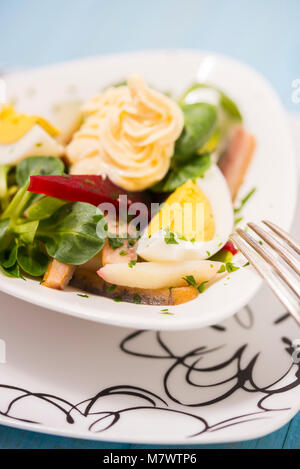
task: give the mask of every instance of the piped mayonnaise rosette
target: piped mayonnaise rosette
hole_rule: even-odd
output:
[[[139,191],[147,188],[163,178],[168,171],[176,140],[182,132],[184,121],[182,112],[177,104],[160,92],[150,89],[140,75],[132,75],[127,81],[127,86],[111,87],[88,102],[83,110],[86,116],[85,121],[70,143],[67,148],[67,156],[71,164],[71,174],[99,174],[106,175],[117,185],[128,190]]]

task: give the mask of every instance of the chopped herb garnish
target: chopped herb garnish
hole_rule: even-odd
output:
[[[120,196],[116,193],[112,193],[110,197],[111,197],[111,199],[115,200],[116,199]]]
[[[123,246],[123,240],[119,238],[108,238],[109,244],[112,249],[115,250]]]
[[[85,294],[79,294],[78,292],[77,296],[85,298],[89,298],[89,296]]]
[[[41,147],[43,144],[44,143],[36,143],[36,147]]]
[[[178,234],[177,235],[178,239],[185,241],[188,241],[186,237],[184,235]]]
[[[184,279],[188,284],[189,285],[196,287],[197,285],[197,284],[195,280],[194,276],[190,275],[190,276],[183,277],[183,281]]]
[[[224,273],[226,269],[225,266],[226,265],[222,265],[218,271],[217,273]]]
[[[175,235],[172,231],[171,233],[168,227],[165,231],[165,235],[164,239],[166,244],[178,244],[177,240],[175,239]]]
[[[195,241],[195,238],[192,238],[190,241],[190,242],[195,243],[196,239]]]
[[[238,207],[234,209],[234,213],[239,213],[247,202],[248,202],[252,195],[256,192],[256,188],[253,188],[242,200],[239,207]]]
[[[111,292],[115,290],[116,289],[116,285],[112,284],[114,285],[110,285],[107,289],[108,292]]]
[[[263,243],[260,239],[259,241],[259,244],[262,245],[263,245]]]
[[[113,298],[113,301],[118,302],[122,302],[123,301],[121,297],[119,296],[117,296]]]
[[[210,257],[211,255],[209,251],[206,251],[207,256]]]
[[[122,256],[126,256],[128,254],[127,251],[123,250],[121,251],[120,251],[119,255]]]
[[[246,267],[250,265],[250,264],[251,263],[247,262],[242,266],[245,267]]]
[[[168,312],[162,312],[159,314],[166,315],[174,315],[174,313]]]
[[[138,294],[134,294],[134,303],[136,304],[140,304],[141,302],[141,298]]]
[[[203,282],[197,287],[198,291],[200,294],[204,292],[205,291],[205,287],[208,282],[209,281],[205,281]]]
[[[163,312],[168,312],[168,308],[166,308],[164,309],[160,310]]]
[[[131,268],[136,265],[137,261],[135,260],[131,260],[128,264],[129,267]]]
[[[210,264],[210,268],[213,268],[215,266],[212,264]]]
[[[234,264],[230,262],[229,262],[226,263],[226,268],[227,272],[231,273],[232,272],[233,272],[240,269],[238,268],[240,267],[234,266]]]
[[[85,179],[84,182],[88,184],[95,185],[95,182],[94,181],[89,179]]]
[[[136,240],[132,239],[130,239],[128,240],[128,244],[131,248],[132,247],[136,244]]]

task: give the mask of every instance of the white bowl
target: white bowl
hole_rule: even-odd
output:
[[[62,101],[87,98],[107,85],[121,80],[135,72],[141,73],[150,84],[162,90],[167,90],[176,96],[195,80],[212,82],[229,94],[238,104],[243,114],[245,127],[258,139],[254,160],[240,193],[243,197],[253,186],[258,189],[245,208],[243,214],[245,221],[269,219],[288,230],[291,226],[296,200],[296,172],[295,157],[285,114],[278,97],[264,78],[245,64],[213,53],[180,50],[167,51],[141,52],[84,59],[9,75],[5,76],[9,95],[16,100],[18,108],[27,112],[41,114],[51,119],[54,106]],[[1,275],[0,289],[18,298],[59,312],[89,320],[120,326],[148,329],[167,330],[192,329],[218,323],[233,314],[250,300],[261,284],[261,280],[250,267],[242,268],[230,275],[230,279],[219,281],[193,301],[182,305],[168,307],[172,315],[161,315],[161,307],[120,303],[95,295],[84,298],[76,295],[77,291],[70,289],[64,292],[47,289],[35,281],[14,279]]]

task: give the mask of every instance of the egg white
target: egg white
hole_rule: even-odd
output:
[[[60,156],[63,154],[64,150],[63,146],[61,145],[37,124],[32,127],[32,129],[16,142],[9,144],[0,144],[0,164],[13,164],[29,156]]]
[[[227,183],[223,175],[220,170],[216,165],[212,165],[210,169],[206,171],[205,176],[197,179],[197,184],[206,196],[210,202],[215,224],[215,233],[213,238],[209,241],[198,242],[184,241],[179,239],[175,233],[175,238],[178,244],[167,244],[165,241],[165,229],[162,229],[149,238],[146,230],[138,243],[137,254],[144,259],[148,261],[174,261],[197,260],[207,259],[221,249],[223,245],[227,242],[232,231],[234,222],[232,201]]]

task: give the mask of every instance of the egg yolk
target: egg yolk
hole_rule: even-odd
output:
[[[45,119],[39,116],[34,115],[30,116],[23,114],[18,114],[12,106],[6,106],[1,109],[0,115],[0,144],[8,145],[17,141],[27,134],[36,123],[45,130],[49,135],[53,137],[57,136],[60,132],[54,127]]]
[[[148,228],[148,235],[152,236],[158,231],[162,229],[168,229],[179,236],[179,239],[192,241],[191,240],[202,242],[208,241],[212,239],[215,233],[215,226],[213,214],[210,202],[204,193],[194,181],[190,180],[175,190],[164,203],[161,209],[152,219]]]

